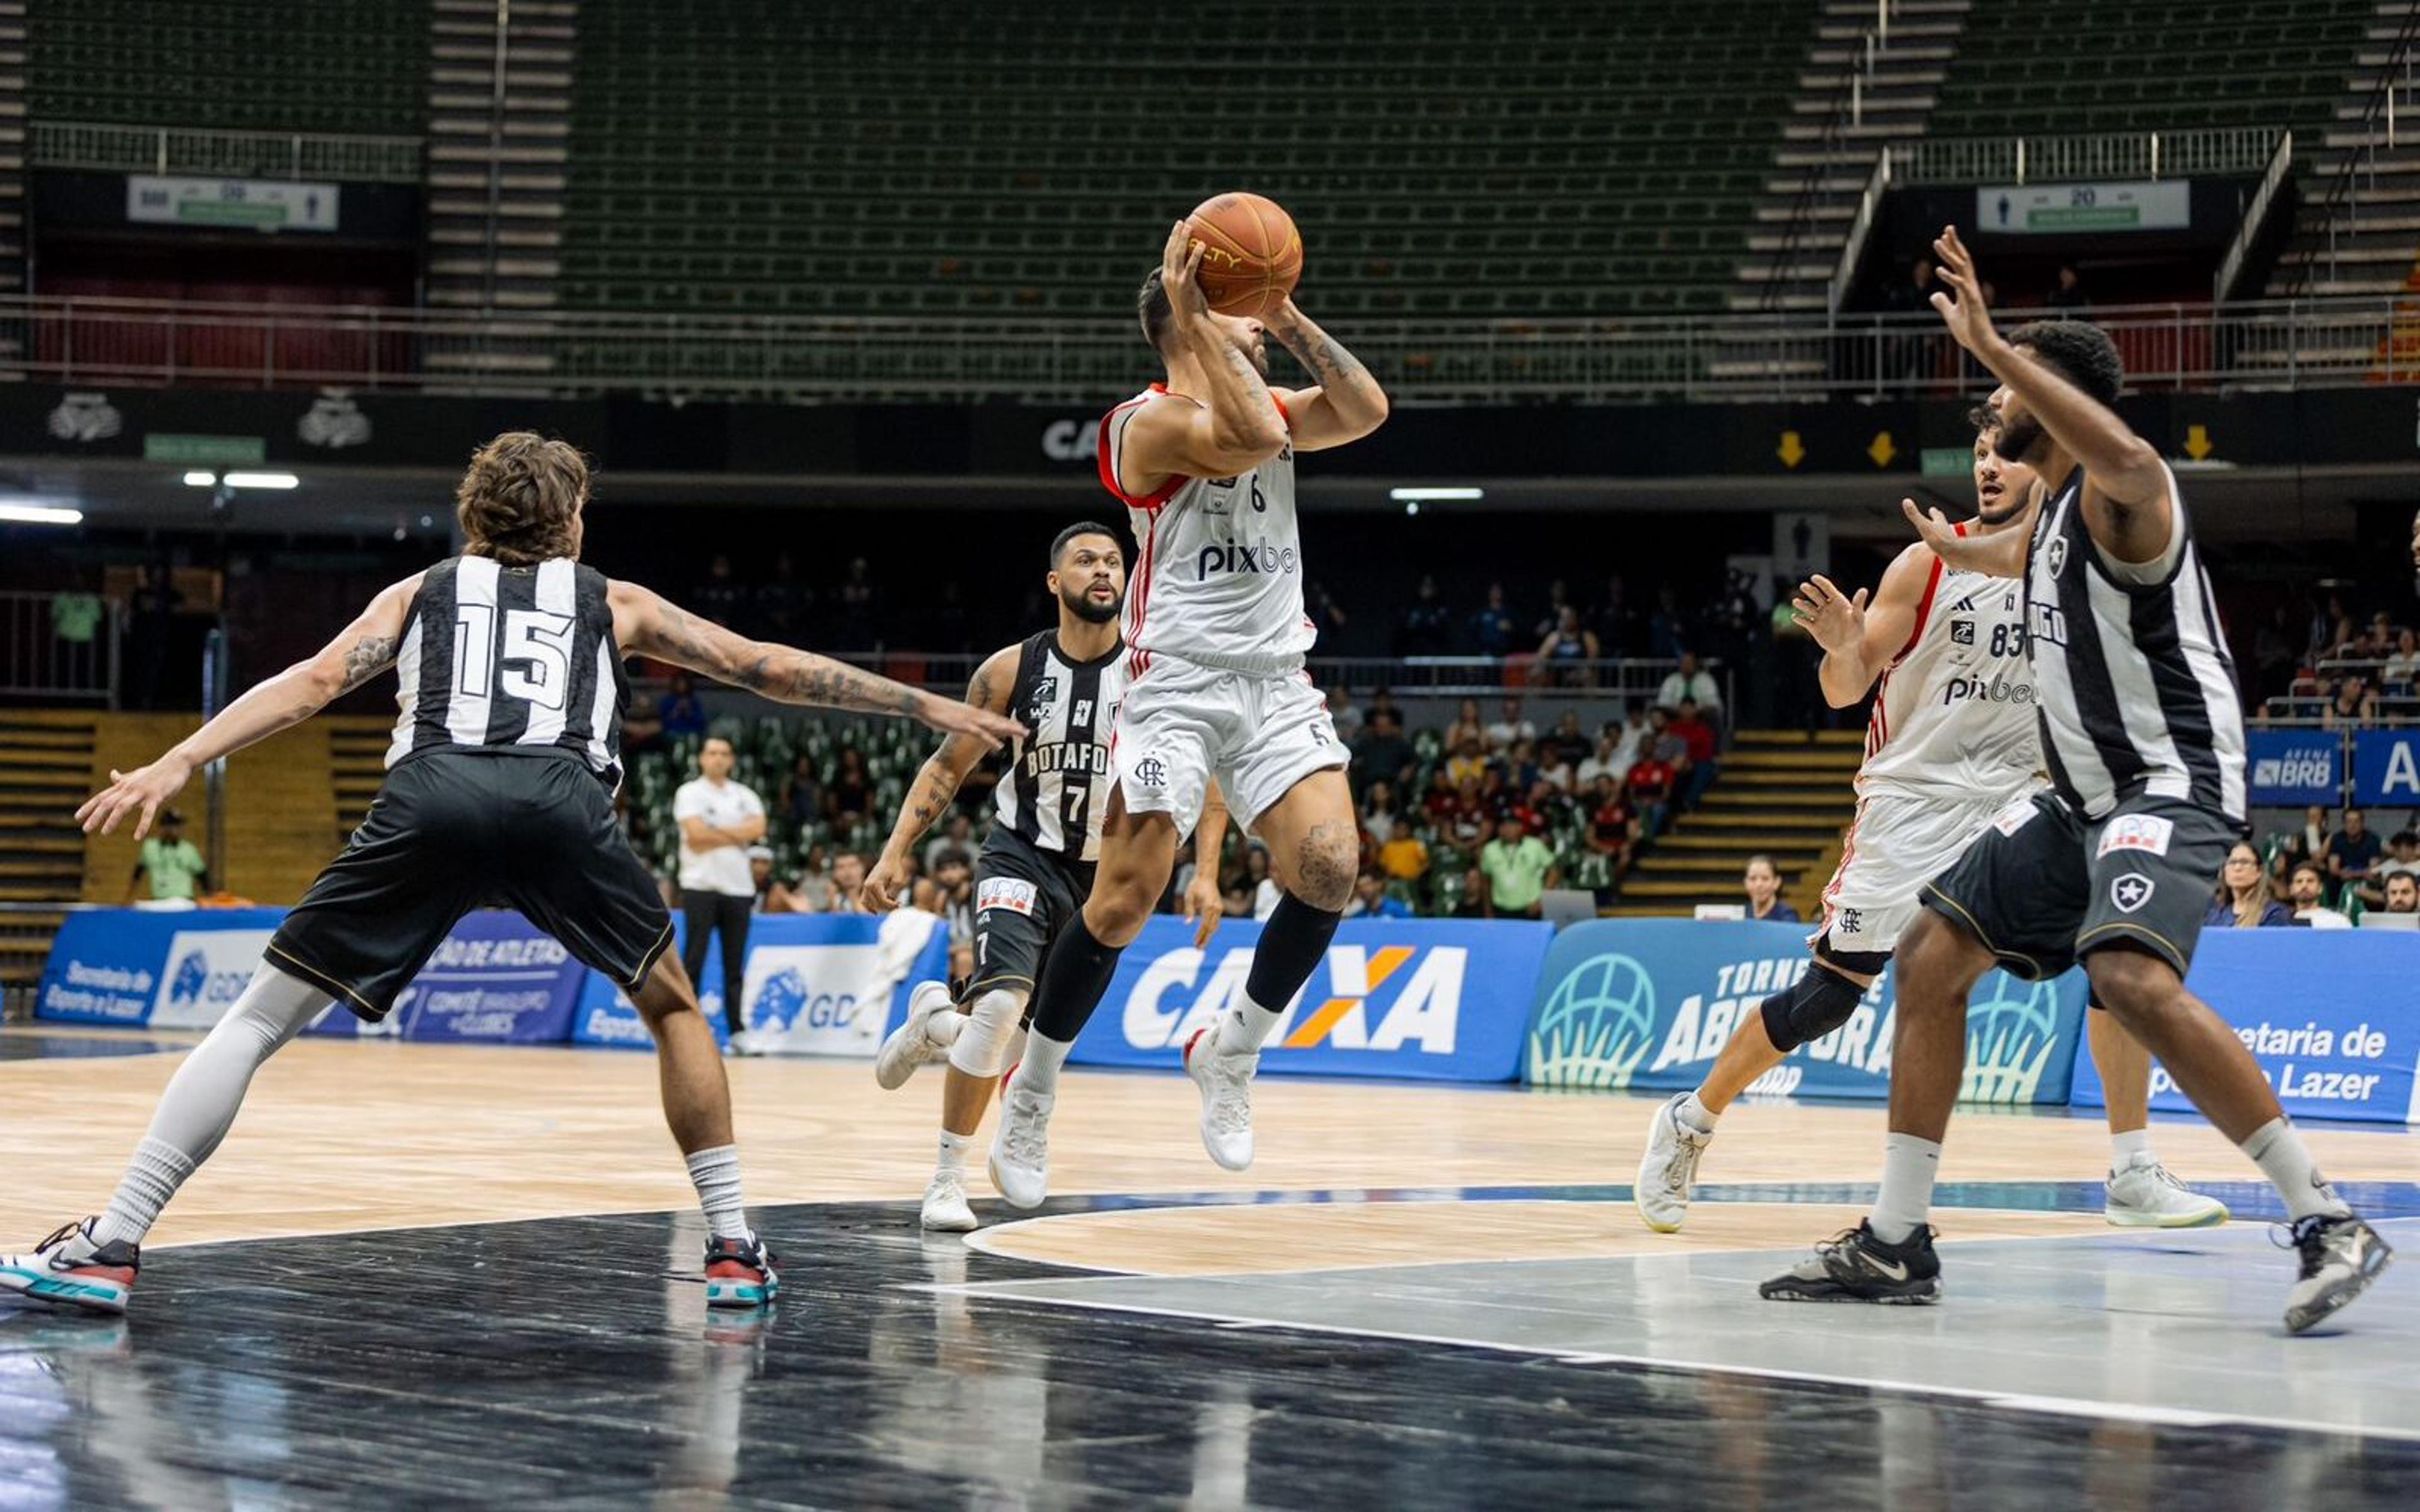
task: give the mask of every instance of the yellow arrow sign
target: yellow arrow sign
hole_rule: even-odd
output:
[[[1867,454],[1878,468],[1885,468],[1898,454],[1889,432],[1885,430],[1878,434],[1867,450]]]
[[[2206,424],[2195,424],[2189,426],[2183,448],[2188,456],[2196,461],[2206,458],[2214,449],[2214,444],[2210,438]]]
[[[1786,430],[1782,433],[1776,454],[1786,468],[1793,469],[1803,460],[1807,454],[1800,433],[1794,430]]]

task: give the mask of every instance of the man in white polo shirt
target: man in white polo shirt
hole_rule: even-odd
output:
[[[735,1032],[745,1027],[741,1011],[747,936],[755,889],[747,849],[767,833],[766,808],[756,793],[729,778],[736,759],[729,740],[710,735],[704,743],[698,759],[701,775],[676,790],[673,812],[680,832],[677,878],[685,924],[683,961],[691,980],[701,982],[709,936],[719,932],[722,945],[723,1010],[727,1026]]]

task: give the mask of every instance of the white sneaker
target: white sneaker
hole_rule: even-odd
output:
[[[2226,1222],[2230,1215],[2225,1204],[2212,1197],[2192,1191],[2164,1168],[2154,1152],[2145,1151],[2133,1156],[2125,1168],[2109,1172],[2104,1211],[2106,1221],[2113,1226],[2174,1228],[2211,1226]]]
[[[926,1029],[936,1013],[955,1011],[946,982],[929,981],[919,984],[911,994],[908,1012],[904,1023],[885,1039],[876,1057],[875,1072],[879,1087],[892,1091],[904,1086],[919,1067],[943,1058],[945,1050],[931,1040]]]
[[[120,1240],[97,1245],[90,1233],[97,1219],[90,1217],[58,1227],[27,1255],[0,1255],[0,1293],[17,1293],[36,1300],[106,1314],[123,1314],[140,1267],[139,1246]]]
[[[1217,1165],[1232,1172],[1249,1168],[1254,1156],[1250,1086],[1259,1059],[1258,1052],[1233,1057],[1217,1052],[1214,1027],[1198,1030],[1186,1046],[1184,1057],[1187,1072],[1202,1090],[1202,1104],[1199,1126],[1204,1148]],[[1204,1037],[1211,1037],[1213,1043],[1203,1044]]]
[[[1657,1108],[1634,1187],[1634,1201],[1643,1221],[1653,1232],[1679,1232],[1685,1221],[1699,1161],[1714,1134],[1698,1131],[1681,1119],[1680,1109],[1689,1094],[1678,1094]]]
[[[923,1197],[920,1219],[922,1228],[927,1231],[959,1233],[972,1231],[979,1226],[967,1198],[963,1173],[954,1169],[939,1169],[934,1174]]]
[[[1047,1125],[1056,1096],[1013,1086],[1004,1092],[1000,1119],[988,1158],[988,1170],[994,1186],[1013,1208],[1031,1209],[1039,1205],[1047,1196]]]

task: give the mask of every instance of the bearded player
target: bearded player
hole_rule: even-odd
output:
[[[1012,740],[994,796],[995,819],[975,867],[975,967],[963,986],[925,981],[911,994],[908,1020],[886,1039],[875,1062],[878,1084],[895,1090],[923,1064],[947,1059],[939,1154],[919,1217],[923,1229],[958,1233],[977,1227],[966,1192],[965,1164],[996,1080],[1014,1059],[1043,952],[1076,915],[1092,886],[1109,786],[1109,733],[1127,684],[1120,625],[1126,582],[1122,548],[1108,527],[1085,521],[1063,530],[1052,544],[1047,584],[1059,604],[1058,625],[995,653],[974,672],[966,702],[999,716],[1016,711],[1031,733]],[[953,734],[926,760],[904,801],[891,839],[860,895],[870,913],[896,908],[914,846],[941,815],[986,748],[978,739]],[[987,1163],[994,1185],[1015,1206],[1031,1209],[1043,1199],[1047,1171],[1047,1121],[1056,1092],[1051,1086],[1024,1085],[1012,1093]],[[1215,788],[1205,802],[1197,838],[1197,872],[1184,901],[1187,917],[1198,919],[1197,944],[1205,946],[1224,909],[1216,876],[1226,815]]]
[[[1100,425],[1097,458],[1102,484],[1126,505],[1140,551],[1125,619],[1130,680],[1113,733],[1113,778],[1094,886],[1080,914],[1057,938],[1040,972],[1033,1026],[1006,1100],[1002,1139],[1018,1139],[1019,1089],[1049,1090],[1067,1052],[1171,879],[1181,837],[1195,830],[1214,781],[1239,822],[1266,846],[1281,896],[1258,942],[1242,1000],[1186,1043],[1184,1063],[1202,1092],[1201,1135],[1214,1161],[1229,1170],[1248,1167],[1253,1153],[1249,1088],[1260,1047],[1324,955],[1356,884],[1358,827],[1344,775],[1348,755],[1303,664],[1317,632],[1304,611],[1294,471],[1295,453],[1342,446],[1373,432],[1388,415],[1388,398],[1371,373],[1288,300],[1268,322],[1212,313],[1196,281],[1204,248],[1180,220],[1137,300],[1141,331],[1164,363],[1165,379],[1110,410]],[[1274,334],[1320,382],[1305,390],[1270,387],[1264,337]]]
[[[1844,594],[1820,575],[1800,588],[1793,615],[1824,650],[1820,683],[1832,707],[1853,706],[1879,681],[1856,788],[1859,800],[1811,947],[1815,957],[1798,980],[1743,1019],[1700,1086],[1657,1109],[1633,1195],[1644,1222],[1656,1232],[1677,1232],[1685,1220],[1698,1164],[1730,1103],[1794,1050],[1845,1025],[1916,915],[1920,887],[1952,865],[1998,813],[2043,786],[2032,679],[2023,641],[2023,584],[1949,566],[1921,540],[1901,551],[1872,594]],[[2087,1014],[2091,1053],[2104,1081],[2113,1155],[2103,1211],[2109,1223],[2124,1227],[2185,1227],[2225,1222],[2225,1205],[2184,1187],[2158,1160],[2148,1136],[2149,1057],[2109,1014]],[[1973,466],[1978,513],[1958,530],[1977,537],[2032,529],[2038,491],[2033,469],[2000,453],[1997,415],[1978,408]]]

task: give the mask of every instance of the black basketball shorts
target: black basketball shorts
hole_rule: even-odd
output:
[[[2043,792],[2001,812],[1955,865],[1922,889],[1922,903],[1972,933],[2011,973],[2035,981],[2055,976],[2096,949],[2121,942],[2157,954],[2182,976],[2188,970],[2226,856],[2243,828],[2222,813],[2180,800],[2137,795],[2100,820],[2087,820],[2054,793]]]
[[[1032,992],[1042,958],[1059,933],[1077,917],[1091,887],[1093,866],[1079,862],[1071,863],[1039,848],[1002,825],[995,825],[979,856],[975,870],[974,968],[960,995],[967,1001],[994,987]]]
[[[560,942],[575,958],[630,990],[644,982],[673,938],[672,920],[653,877],[628,846],[603,785],[569,752],[446,752],[411,759],[391,770],[364,824],[281,925],[268,947],[267,962],[326,989],[362,1019],[377,1022],[462,915],[479,906],[513,907]]]

